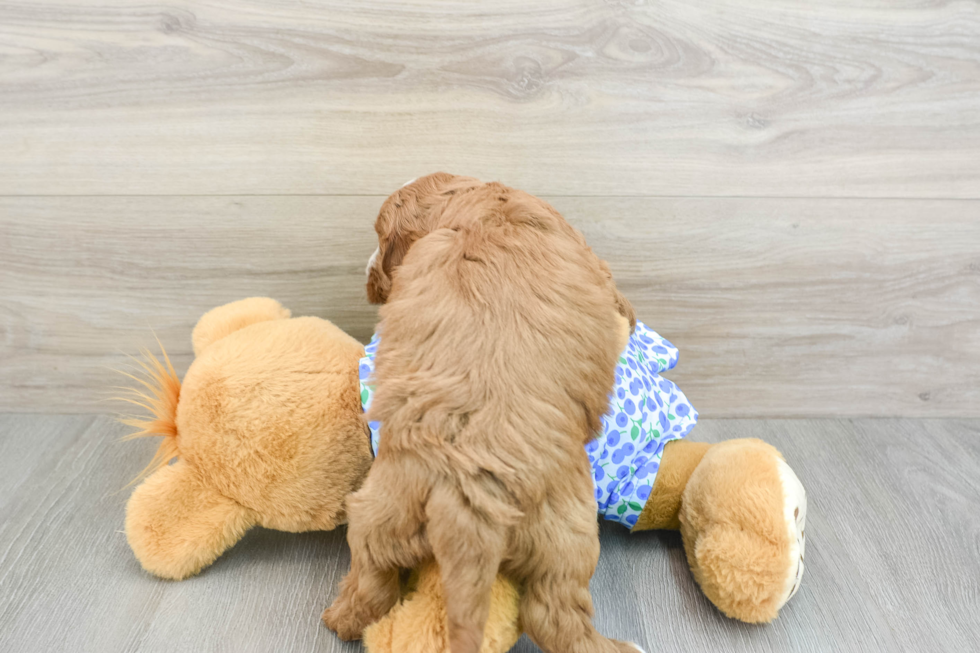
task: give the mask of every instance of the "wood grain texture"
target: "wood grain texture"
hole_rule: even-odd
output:
[[[643,320],[681,348],[680,364],[672,374],[704,416],[906,415],[980,416],[980,201],[612,198],[553,197],[552,201],[611,265],[618,282]],[[242,197],[0,198],[0,410],[105,412],[111,408],[100,402],[121,379],[111,372],[142,347],[156,347],[153,330],[183,370],[190,361],[190,332],[199,316],[220,303],[254,295],[274,296],[299,315],[322,315],[365,342],[373,330],[377,311],[365,301],[363,268],[376,243],[371,226],[382,197]]]
[[[16,454],[3,462],[28,474],[0,508],[0,624],[5,650],[33,653],[244,651],[298,650],[339,652],[360,650],[357,646],[341,644],[319,625],[319,612],[350,563],[343,531],[290,535],[268,531],[255,531],[214,565],[209,573],[180,584],[153,579],[143,572],[131,554],[122,531],[128,483],[151,455],[155,442],[120,443],[126,429],[105,417],[34,416],[0,415],[0,447],[17,446]],[[31,442],[39,431],[47,437],[30,448],[16,443]]]
[[[215,2],[120,0],[107,5],[81,0],[2,1],[0,11],[0,194],[377,194],[429,170],[449,169],[503,181],[539,194],[834,196],[980,198],[980,7],[976,2],[736,0],[630,2],[586,0],[540,3],[510,0],[487,5],[467,2],[219,1]]]
[[[648,649],[698,653],[922,651],[971,651],[980,648],[975,609],[980,590],[980,420],[705,420],[697,426],[691,437],[711,442],[736,437],[761,437],[780,448],[808,492],[807,570],[801,589],[771,626],[751,626],[725,619],[701,594],[688,571],[678,534],[655,531],[631,535],[607,522],[601,529],[602,555],[592,584],[598,628],[611,636],[633,639]],[[127,490],[121,489],[151,455],[154,442],[118,443],[125,430],[104,416],[0,415],[0,625],[5,649],[22,653],[158,653],[299,651],[334,652],[361,650],[341,643],[318,622],[350,560],[342,531],[298,535],[257,529],[197,578],[178,583],[155,580],[138,567],[121,532]],[[519,653],[538,651],[525,637],[514,650]]]

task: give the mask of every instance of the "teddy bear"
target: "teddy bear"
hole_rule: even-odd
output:
[[[365,418],[365,404],[370,405],[374,340],[366,347],[328,321],[315,317],[296,317],[271,298],[249,298],[212,309],[201,318],[191,334],[195,358],[181,382],[163,351],[163,362],[147,353],[141,389],[132,389],[128,400],[147,409],[152,417],[123,420],[139,430],[129,437],[165,436],[126,506],[126,538],[143,569],[159,577],[177,580],[198,574],[254,526],[296,532],[333,529],[345,522],[345,499],[360,487],[372,462],[380,429]],[[804,567],[806,496],[801,483],[776,449],[756,439],[731,440],[712,445],[685,439],[698,416],[678,388],[658,374],[677,362],[676,348],[640,322],[620,360],[609,416],[610,433],[585,447],[596,470],[597,509],[601,517],[618,521],[631,530],[680,529],[691,573],[708,598],[726,615],[747,622],[769,622],[798,588]],[[432,562],[412,571],[403,584],[403,600],[364,633],[365,646],[374,653],[450,650],[438,568]],[[495,581],[482,652],[501,653],[511,648],[521,633],[518,617],[520,589],[502,575]],[[639,364],[651,366],[648,381],[637,384]]]

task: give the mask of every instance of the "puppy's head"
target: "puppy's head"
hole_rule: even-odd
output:
[[[392,276],[413,243],[423,237],[436,228],[446,203],[456,193],[482,185],[480,181],[474,178],[439,172],[411,181],[386,199],[374,224],[378,239],[378,247],[368,263],[367,272],[367,294],[370,302],[378,304],[386,303],[391,287]]]

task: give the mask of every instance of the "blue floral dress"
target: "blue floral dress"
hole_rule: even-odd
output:
[[[672,344],[642,323],[638,322],[617,365],[609,412],[602,419],[602,431],[585,448],[592,466],[598,513],[608,520],[618,521],[632,530],[652,490],[666,443],[686,436],[697,421],[698,413],[677,386],[659,375],[677,364],[679,352]],[[379,338],[376,333],[365,349],[366,356],[360,360],[359,372],[362,407],[366,413],[374,394],[371,379]],[[377,455],[380,433],[380,422],[372,421],[369,425],[373,452]]]

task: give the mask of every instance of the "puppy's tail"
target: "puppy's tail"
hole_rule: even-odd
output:
[[[489,612],[492,586],[498,572],[506,541],[503,529],[473,509],[456,487],[440,484],[433,488],[426,506],[428,540],[440,568],[447,610],[450,649],[452,653],[479,653]]]
[[[129,485],[136,483],[178,456],[176,415],[181,387],[181,383],[164,348],[161,343],[162,362],[148,350],[143,350],[143,360],[135,359],[142,369],[143,374],[139,376],[122,371],[118,372],[139,384],[143,388],[119,388],[124,394],[113,399],[140,407],[149,413],[149,417],[133,417],[119,418],[120,422],[138,430],[122,439],[127,440],[150,436],[165,436],[151,461]]]

